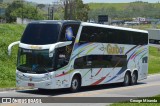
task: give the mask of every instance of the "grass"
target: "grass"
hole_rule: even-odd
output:
[[[16,67],[17,49],[19,47],[14,47],[12,51],[12,55],[9,57],[7,54],[7,48],[9,44],[15,41],[21,40],[20,39],[20,38],[25,28],[25,25],[9,24],[0,24],[0,88],[16,87],[15,86],[15,73]],[[160,71],[160,52],[158,52],[157,48],[151,47],[150,46],[149,53],[150,51],[149,60],[149,74],[154,73],[159,73]],[[146,27],[148,26],[144,26],[143,28]]]
[[[123,103],[116,103],[109,105],[112,106],[160,106],[160,104],[158,103],[130,103],[127,102]],[[160,95],[158,95],[156,96],[147,98],[150,99],[155,99],[153,98],[160,100]]]
[[[9,44],[15,41],[18,41],[20,38],[22,34],[25,27],[26,26],[21,25],[11,24],[0,24],[0,86],[1,88],[8,87],[15,87],[15,76],[16,64],[16,60],[17,48],[19,47],[14,47],[12,52],[12,56],[9,57],[7,54],[7,48]]]
[[[160,51],[157,50],[159,49],[152,47],[150,47],[149,52],[150,56],[149,54],[149,74],[158,73],[160,73]]]

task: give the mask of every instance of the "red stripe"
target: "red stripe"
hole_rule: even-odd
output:
[[[96,74],[95,76],[97,76],[100,72],[102,69],[102,67]]]
[[[63,73],[61,74],[60,74],[54,77],[60,77],[66,75],[68,73]]]
[[[97,85],[103,81],[109,74],[109,73],[104,77],[103,77],[99,80],[91,84],[92,85]]]
[[[137,55],[135,54],[130,58],[132,59]]]
[[[102,77],[101,79],[91,84],[92,85],[96,85],[103,81],[106,77]]]

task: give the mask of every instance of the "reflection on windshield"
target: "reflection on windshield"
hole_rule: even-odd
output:
[[[21,49],[20,47],[19,52],[18,63],[18,67],[17,67],[19,71],[27,73],[38,73],[36,74],[51,72],[49,71],[53,71],[53,59],[49,57],[49,50],[33,50]]]

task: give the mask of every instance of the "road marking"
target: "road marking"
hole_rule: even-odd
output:
[[[1,93],[9,93],[6,91],[2,92],[0,92]]]
[[[149,77],[160,76],[160,74],[152,74],[150,75],[146,76]]]
[[[134,90],[135,89],[148,87],[155,86],[160,86],[160,82],[159,84],[155,84],[143,85],[132,86],[124,87],[115,88],[111,89],[113,88],[109,89],[94,91],[84,92],[72,94],[70,95],[69,93],[70,97],[84,96],[89,96],[98,95],[104,93],[108,93],[117,91],[128,90]]]

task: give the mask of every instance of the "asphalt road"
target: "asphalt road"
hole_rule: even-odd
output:
[[[160,94],[160,74],[156,74],[158,75],[152,75],[148,76],[148,78],[139,82],[138,83],[137,85],[124,87],[120,84],[111,84],[98,86],[88,87],[83,87],[80,92],[76,93],[70,93],[68,89],[53,90],[45,91],[41,92],[35,89],[33,90],[28,90],[10,91],[0,92],[0,97],[145,97],[154,96]],[[60,105],[61,106],[85,106],[83,105],[90,106],[105,106],[108,104],[106,103],[89,103],[85,104],[79,103],[75,103],[67,104],[69,103],[62,104],[57,103],[53,104],[47,104],[47,106],[51,105],[51,106],[55,105],[54,106]],[[0,104],[0,106],[23,106],[21,105],[23,104]],[[39,104],[39,106],[43,105],[45,104]],[[25,105],[29,106],[26,104],[25,104]],[[28,105],[31,106],[33,106],[32,105]],[[34,106],[34,103],[33,105]]]

